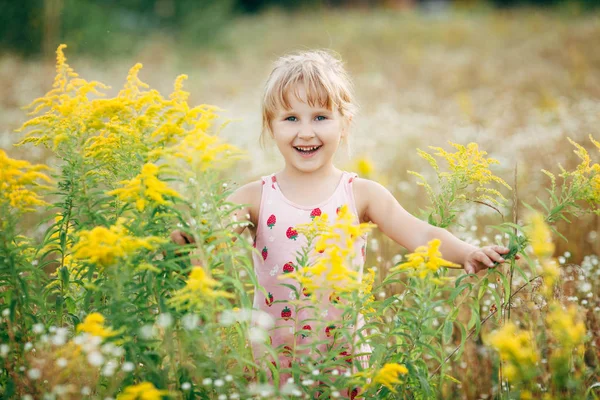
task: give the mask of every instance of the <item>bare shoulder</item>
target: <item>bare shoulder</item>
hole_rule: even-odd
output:
[[[235,190],[227,199],[227,201],[245,206],[244,211],[250,215],[250,222],[255,223],[258,215],[263,185],[261,179],[247,183]]]
[[[369,222],[368,211],[368,207],[372,199],[382,195],[385,195],[388,190],[378,182],[363,178],[356,178],[353,182],[353,190],[357,211],[360,218],[360,222]]]

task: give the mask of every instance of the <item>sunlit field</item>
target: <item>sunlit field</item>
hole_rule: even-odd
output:
[[[164,35],[149,37],[128,57],[94,59],[60,47],[54,60],[23,60],[8,54],[0,55],[0,205],[0,310],[0,394],[17,398],[41,398],[50,392],[56,398],[162,398],[353,398],[568,399],[600,398],[600,239],[600,15],[526,9],[508,11],[458,10],[417,14],[397,11],[327,11],[298,14],[271,13],[238,19],[225,29],[215,45],[184,50]],[[332,286],[349,318],[331,336],[349,338],[359,311],[368,321],[358,340],[375,348],[366,367],[357,352],[333,347],[329,353],[285,365],[253,359],[248,343],[269,343],[267,319],[253,327],[248,314],[254,292],[250,237],[232,243],[230,209],[223,201],[233,188],[279,169],[283,162],[273,145],[259,146],[261,93],[272,61],[288,51],[324,47],[339,52],[353,78],[360,111],[353,121],[351,148],[338,153],[339,167],[383,183],[407,210],[475,245],[502,244],[511,248],[510,262],[473,276],[445,265],[434,241],[410,254],[369,226],[353,227],[344,210],[327,218],[348,237],[370,229],[364,277],[358,282],[345,265],[331,261],[350,256],[351,249],[333,245],[324,253],[330,269],[347,273]],[[319,307],[319,297],[305,256],[288,279],[297,283],[297,306]],[[199,244],[193,256],[201,266],[189,265],[193,245],[178,249],[168,238],[174,228],[189,231]],[[327,232],[320,217],[297,231],[317,243]],[[278,382],[281,373],[291,373],[292,382]],[[272,356],[290,349],[270,349]]]

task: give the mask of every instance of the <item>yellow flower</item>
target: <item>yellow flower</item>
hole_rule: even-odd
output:
[[[104,338],[113,336],[117,334],[113,329],[104,327],[105,318],[99,312],[89,313],[84,322],[77,325],[77,332],[85,332],[95,336],[98,336]]]
[[[580,320],[576,306],[572,305],[565,310],[563,308],[559,303],[553,303],[551,306],[551,310],[546,317],[546,321],[553,337],[558,341],[560,348],[570,352],[574,348],[583,342],[586,334],[586,328],[584,322]]]
[[[518,377],[517,372],[526,370],[533,368],[539,357],[533,346],[535,342],[532,333],[527,331],[519,330],[514,323],[509,321],[500,329],[492,333],[486,338],[486,342],[498,351],[502,360],[507,361],[507,367],[504,371],[505,375],[508,379],[513,379]]]
[[[499,164],[498,160],[491,158],[486,158],[487,152],[480,151],[476,143],[470,143],[466,146],[450,142],[448,143],[458,151],[452,153],[448,152],[439,147],[430,146],[430,149],[438,151],[434,154],[447,162],[450,172],[441,172],[437,160],[430,154],[420,149],[417,149],[418,155],[429,163],[435,170],[440,180],[447,180],[459,189],[463,189],[470,185],[476,185],[475,193],[478,193],[474,200],[483,201],[488,201],[495,204],[499,204],[498,199],[505,201],[506,200],[500,192],[486,186],[492,183],[499,183],[510,190],[512,188],[502,179],[494,175],[490,170],[490,166],[494,164]],[[418,184],[424,186],[431,198],[433,194],[433,190],[422,175],[413,171],[409,171],[410,174],[417,176],[419,180]]]
[[[397,393],[397,392],[393,385],[403,382],[399,378],[400,375],[404,375],[408,374],[408,369],[404,365],[395,363],[386,363],[382,368],[373,375],[372,380],[367,386],[367,388],[379,384],[386,386],[391,392]]]
[[[170,393],[166,390],[158,390],[152,383],[148,382],[143,382],[139,384],[126,387],[124,391],[117,396],[117,400],[161,400],[165,396]]]
[[[442,242],[438,239],[434,239],[429,242],[427,246],[420,246],[412,253],[406,254],[406,261],[403,263],[391,268],[390,272],[402,270],[410,270],[413,276],[419,276],[419,278],[423,278],[435,272],[442,267],[455,268],[462,268],[462,266],[443,259],[439,248]]]
[[[144,210],[147,204],[159,204],[164,205],[168,204],[164,197],[165,196],[180,198],[180,196],[175,190],[171,189],[163,182],[158,179],[159,167],[151,163],[147,163],[142,167],[142,172],[132,179],[119,182],[125,187],[110,191],[106,194],[116,196],[123,201],[135,201],[137,208],[140,212]]]
[[[539,212],[529,217],[529,223],[526,230],[527,235],[535,255],[540,258],[547,258],[553,255],[555,247],[552,238],[552,233],[544,218]]]
[[[363,306],[361,312],[364,313],[374,313],[376,310],[372,308],[371,304],[375,301],[374,297],[372,293],[372,288],[375,278],[375,268],[369,268],[367,274],[364,276],[359,289],[359,294],[363,299]]]
[[[313,263],[290,273],[277,277],[281,279],[296,279],[308,292],[313,293],[318,289],[327,292],[333,290],[339,293],[346,293],[358,289],[360,282],[358,272],[348,267],[349,261],[355,254],[354,246],[356,238],[364,235],[376,225],[366,223],[358,224],[357,217],[350,212],[347,205],[342,205],[337,211],[336,221],[329,223],[327,213],[316,217],[309,223],[300,225],[295,228],[298,232],[304,234],[309,242],[314,242],[314,251],[321,255]],[[318,301],[318,296],[311,296],[311,300]]]
[[[360,177],[366,178],[370,178],[374,172],[374,166],[372,162],[369,158],[365,157],[360,158],[356,159],[350,169],[356,171]]]
[[[182,160],[192,167],[193,170],[202,172],[211,169],[215,169],[224,168],[231,164],[234,160],[242,158],[244,153],[239,149],[231,144],[225,143],[217,136],[211,135],[205,132],[204,129],[196,128],[185,135],[179,143],[167,149],[157,151],[155,155],[170,156]]]
[[[178,308],[191,308],[195,307],[200,308],[205,304],[207,300],[213,300],[217,298],[233,298],[232,293],[215,289],[221,284],[207,275],[203,267],[196,266],[191,271],[184,287],[176,291],[173,296],[168,302]]]
[[[149,250],[154,249],[156,244],[166,241],[167,240],[156,237],[150,237],[140,238],[128,235],[127,230],[123,225],[123,221],[121,219],[117,224],[108,228],[100,226],[96,227],[91,230],[84,230],[79,232],[79,241],[73,248],[73,256],[75,259],[86,260],[103,268],[112,265],[119,259],[125,258],[143,248]]]
[[[48,187],[38,184],[39,179],[50,183],[50,178],[39,171],[50,169],[44,165],[33,165],[26,161],[13,159],[9,157],[3,150],[0,150],[0,200],[9,204],[13,208],[22,212],[33,210],[31,206],[40,206],[48,204],[39,197],[37,190]]]

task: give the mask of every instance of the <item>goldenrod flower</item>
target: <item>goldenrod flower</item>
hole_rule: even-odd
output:
[[[309,223],[300,225],[294,228],[300,233],[304,233],[309,241],[314,242],[316,254],[322,254],[312,264],[295,271],[279,277],[279,279],[296,279],[310,294],[318,289],[326,291],[334,291],[340,293],[355,291],[359,286],[359,272],[348,267],[348,263],[355,254],[354,244],[356,238],[364,235],[373,228],[374,224],[365,223],[359,224],[355,215],[350,212],[347,205],[343,205],[338,210],[336,220],[329,224],[327,214],[318,215]],[[318,296],[311,296],[312,301],[318,301]]]
[[[103,268],[112,265],[118,260],[126,257],[141,249],[153,250],[157,244],[166,240],[156,237],[150,237],[140,238],[128,235],[127,229],[123,225],[123,221],[119,221],[117,224],[108,228],[100,226],[96,227],[91,230],[84,230],[79,232],[79,240],[73,248],[73,257],[77,259],[84,260],[94,263]]]
[[[83,323],[77,324],[77,332],[85,332],[95,336],[98,336],[104,338],[113,336],[118,333],[110,328],[106,328],[104,325],[105,319],[103,315],[97,312],[95,312],[87,315]]]
[[[539,213],[535,213],[529,217],[529,223],[526,228],[526,233],[527,233],[529,242],[535,255],[540,258],[547,258],[553,255],[555,247],[552,238],[552,233],[543,216]]]
[[[502,359],[508,363],[504,371],[505,375],[508,379],[514,379],[519,371],[523,371],[533,367],[539,358],[538,354],[533,346],[535,342],[531,332],[518,329],[515,324],[509,321],[500,329],[494,332],[488,336],[486,342],[498,351]]]
[[[139,384],[126,387],[122,393],[117,396],[117,400],[161,400],[164,396],[170,393],[166,390],[158,390],[152,383],[148,382],[143,382]]]
[[[484,186],[494,182],[498,183],[509,189],[512,189],[504,180],[496,176],[490,171],[489,167],[494,164],[499,164],[498,160],[491,158],[486,158],[487,152],[480,151],[476,143],[470,143],[466,146],[449,142],[457,151],[453,153],[448,152],[439,147],[430,146],[430,148],[437,151],[436,155],[444,159],[448,164],[450,172],[441,172],[438,164],[434,157],[425,151],[418,149],[418,154],[430,164],[436,171],[440,179],[445,178],[454,181],[460,185],[466,186],[473,184],[478,186],[476,190],[480,193],[477,199],[482,200],[488,200],[494,203],[498,203],[495,197],[506,200],[498,191]],[[420,184],[427,186],[423,176],[413,171],[408,172],[420,178],[422,182]]]
[[[231,144],[225,143],[217,136],[206,133],[205,130],[197,128],[186,134],[178,144],[162,151],[158,151],[157,154],[171,156],[184,161],[191,166],[193,170],[202,172],[211,169],[225,168],[235,160],[241,158],[244,153],[239,149]]]
[[[375,299],[372,293],[372,287],[374,282],[375,276],[375,268],[369,268],[367,273],[363,277],[359,290],[359,294],[363,299],[363,305],[361,311],[363,313],[374,313],[376,310],[371,306]]]
[[[559,348],[570,352],[577,346],[583,342],[586,334],[586,328],[584,322],[580,320],[576,306],[572,305],[565,310],[563,308],[559,303],[552,303],[551,310],[546,317],[546,322],[553,337],[559,342]]]
[[[176,291],[173,296],[168,302],[178,308],[186,308],[201,307],[205,304],[207,300],[213,300],[217,298],[233,298],[234,296],[228,292],[215,289],[220,286],[220,283],[207,275],[203,267],[197,265],[191,271],[184,287]]]
[[[123,201],[135,201],[137,208],[140,212],[144,210],[147,204],[159,204],[164,205],[168,204],[164,196],[174,197],[179,198],[180,196],[175,190],[171,189],[162,181],[158,179],[159,167],[151,163],[147,163],[142,167],[142,172],[133,179],[120,182],[124,187],[110,191],[106,194],[116,196]]]
[[[413,275],[423,278],[435,272],[442,267],[457,268],[462,268],[462,266],[443,259],[439,248],[442,242],[438,239],[433,239],[425,246],[420,246],[412,253],[406,254],[406,261],[403,263],[391,268],[390,272],[402,270],[411,270]]]
[[[372,376],[372,381],[366,385],[365,390],[375,385],[380,384],[386,386],[391,392],[397,393],[397,389],[393,386],[402,382],[399,378],[400,375],[404,375],[408,374],[408,369],[404,365],[396,363],[386,363],[382,368],[375,372]]]
[[[8,203],[13,208],[22,212],[31,211],[33,206],[40,206],[48,204],[39,197],[37,190],[47,187],[38,184],[39,180],[50,182],[50,178],[39,171],[50,169],[44,165],[33,165],[26,161],[13,159],[9,157],[3,150],[0,150],[0,201]]]

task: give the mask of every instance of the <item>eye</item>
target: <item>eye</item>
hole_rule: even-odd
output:
[[[320,115],[322,116],[318,116],[316,117],[318,121],[322,121],[327,119],[327,117]]]
[[[296,118],[295,116],[290,116],[285,119],[287,121],[295,122]]]

